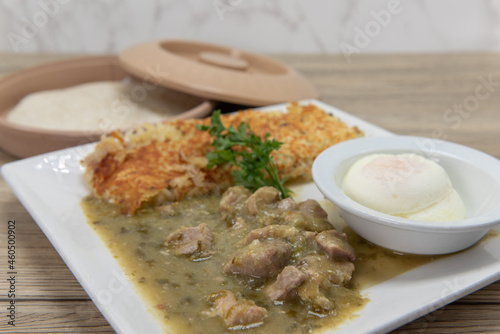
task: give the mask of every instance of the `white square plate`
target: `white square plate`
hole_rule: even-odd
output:
[[[4,165],[1,171],[5,180],[51,242],[90,297],[114,329],[119,333],[162,333],[162,328],[151,315],[107,249],[88,225],[80,207],[80,200],[91,192],[83,179],[83,171],[79,161],[93,150],[94,143],[36,156]],[[495,236],[468,250],[424,265],[363,291],[370,301],[357,318],[330,332],[341,333],[382,333],[398,327],[487,285],[500,278],[500,238]],[[335,108],[316,100],[307,100],[300,103],[313,103],[338,117],[351,126],[357,126],[368,136],[391,136],[391,133]],[[308,198],[323,200],[323,196],[312,182],[294,189],[300,200]],[[264,107],[260,110],[286,110],[286,104]]]

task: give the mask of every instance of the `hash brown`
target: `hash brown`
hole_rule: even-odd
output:
[[[185,197],[197,196],[213,192],[221,192],[232,185],[231,168],[223,165],[207,170],[206,153],[213,149],[211,145],[212,139],[208,132],[197,130],[196,124],[210,124],[210,117],[202,120],[177,120],[153,124],[145,124],[139,128],[124,133],[114,132],[102,138],[93,152],[84,159],[85,177],[96,196],[121,205],[123,214],[132,214],[145,202],[178,201]],[[337,118],[314,105],[300,106],[295,103],[289,105],[287,114],[280,111],[262,112],[248,110],[220,116],[225,127],[232,125],[236,127],[244,120],[255,134],[263,137],[268,133],[283,144],[278,151],[273,152],[273,157],[280,176],[289,179],[311,179],[311,167],[315,157],[325,149],[337,143],[362,136],[362,132],[357,127],[350,127]]]

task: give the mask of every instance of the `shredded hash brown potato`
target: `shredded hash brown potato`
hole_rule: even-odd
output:
[[[229,166],[218,166],[210,170],[206,169],[207,161],[205,154],[212,149],[211,145],[212,139],[208,133],[196,129],[197,124],[210,124],[210,118],[202,120],[177,120],[154,124],[145,124],[139,128],[124,133],[114,132],[102,138],[93,152],[84,159],[83,164],[86,169],[85,176],[95,195],[101,198],[121,205],[124,214],[132,214],[145,202],[179,201],[183,198],[221,192],[232,185],[231,170]],[[290,179],[302,178],[311,180],[311,166],[317,155],[325,149],[337,143],[362,136],[361,131],[355,127],[349,127],[343,122],[314,105],[303,106],[289,104],[288,113],[276,112],[260,112],[249,110],[220,116],[225,127],[232,125],[236,127],[243,121],[249,124],[251,131],[262,137],[267,133],[283,144],[278,151],[273,152],[273,157],[280,176]]]

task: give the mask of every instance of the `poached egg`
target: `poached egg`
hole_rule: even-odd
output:
[[[384,213],[409,219],[425,221],[453,221],[465,219],[465,208],[461,198],[454,188],[447,173],[440,165],[433,161],[413,153],[395,154],[374,154],[361,158],[353,164],[344,177],[342,184],[342,189],[345,194],[358,203],[377,211]]]

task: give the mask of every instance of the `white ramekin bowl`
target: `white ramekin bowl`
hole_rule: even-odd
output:
[[[380,246],[400,252],[416,254],[444,254],[459,251],[471,246],[480,240],[492,227],[500,222],[500,161],[493,157],[477,150],[461,145],[440,140],[421,137],[398,136],[362,138],[347,141],[330,147],[319,155],[314,162],[312,169],[314,182],[325,197],[337,206],[342,217],[353,230],[367,240]],[[352,200],[342,192],[341,183],[347,171],[354,162],[367,155],[378,153],[398,154],[403,153],[415,153],[437,162],[447,171],[454,187],[462,198],[466,208],[466,219],[452,222],[428,222],[406,219],[382,213],[368,208]]]

